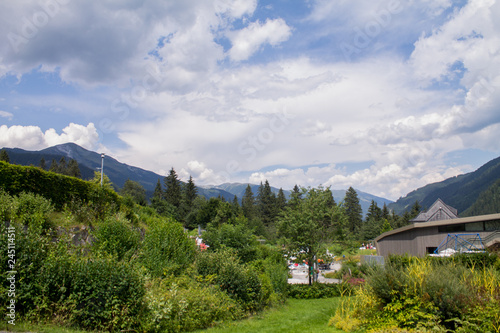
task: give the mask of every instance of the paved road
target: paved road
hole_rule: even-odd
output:
[[[291,270],[292,278],[289,278],[288,281],[289,284],[308,284],[307,268],[298,268]],[[331,265],[332,270],[322,270],[318,276],[318,282],[323,283],[340,283],[340,280],[336,279],[332,279],[323,277],[322,274],[323,273],[333,272],[338,270],[341,268],[341,264],[335,263]]]

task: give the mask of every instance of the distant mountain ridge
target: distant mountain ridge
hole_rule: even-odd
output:
[[[388,206],[389,209],[393,209],[396,214],[401,214],[406,211],[410,210],[413,205],[417,200],[424,209],[430,207],[438,198],[442,199],[445,203],[457,209],[458,213],[468,215],[465,211],[475,203],[483,192],[489,189],[496,181],[500,179],[500,157],[488,162],[473,172],[446,179],[445,181],[430,184],[409,193]]]
[[[52,160],[59,162],[62,156],[67,160],[74,159],[78,162],[83,179],[92,179],[95,171],[99,171],[101,164],[101,154],[96,152],[90,151],[74,143],[66,143],[51,147],[38,151],[30,151],[17,148],[3,148],[8,152],[11,163],[23,165],[33,165],[38,166],[43,156],[48,168]],[[114,185],[119,188],[123,187],[124,183],[128,179],[138,182],[146,189],[147,196],[151,197],[159,178],[163,187],[163,176],[153,172],[122,163],[109,156],[105,156],[104,163],[104,171]],[[241,201],[248,183],[225,183],[225,184],[205,186],[196,186],[199,194],[207,198],[216,197],[222,197],[229,201],[233,201],[235,194]],[[393,201],[379,197],[357,190],[357,192],[364,215],[365,215],[373,199],[381,208],[384,204],[389,205]],[[345,198],[345,190],[331,190],[336,202],[339,203]],[[257,195],[260,184],[250,184],[254,196]],[[272,191],[277,194],[279,189],[271,186]],[[289,197],[291,190],[284,190],[285,195]]]

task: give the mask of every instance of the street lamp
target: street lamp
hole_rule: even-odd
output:
[[[105,154],[103,153],[101,153],[101,188],[103,185],[103,172],[104,160]]]

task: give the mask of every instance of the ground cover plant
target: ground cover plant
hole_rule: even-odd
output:
[[[445,332],[449,331],[464,332],[500,332],[500,272],[497,265],[499,258],[495,255],[478,254],[445,259],[438,258],[391,257],[385,265],[373,268],[368,274],[365,285],[357,290],[354,297],[345,298],[330,321],[331,325],[348,332],[355,331],[384,332],[385,330],[427,332]]]

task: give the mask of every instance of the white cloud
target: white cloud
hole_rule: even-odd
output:
[[[17,125],[9,127],[5,125],[0,126],[0,146],[7,147],[28,149],[37,150],[64,143],[71,142],[75,143],[87,149],[95,149],[99,138],[96,129],[93,123],[90,123],[86,126],[71,123],[63,129],[63,133],[59,134],[52,128],[44,132],[37,126],[19,126]]]
[[[291,28],[286,23],[283,19],[279,18],[280,19],[267,20],[263,25],[258,21],[252,23],[247,27],[240,30],[229,32],[227,34],[232,43],[232,47],[229,51],[229,55],[232,60],[237,61],[247,60],[265,44],[276,46],[285,41],[289,38],[292,32]]]
[[[12,120],[14,115],[12,113],[5,111],[0,110],[0,117],[5,118],[9,119],[7,120]]]

